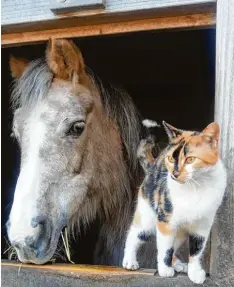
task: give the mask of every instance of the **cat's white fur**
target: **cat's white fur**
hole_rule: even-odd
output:
[[[170,198],[173,206],[173,212],[170,221],[170,228],[176,231],[183,230],[190,232],[195,232],[206,239],[201,253],[193,257],[192,261],[187,265],[178,260],[174,263],[173,267],[166,266],[160,258],[160,254],[164,255],[170,243],[168,241],[173,240],[174,250],[176,250],[186,238],[184,237],[177,238],[176,233],[174,238],[170,236],[165,236],[157,232],[158,266],[159,275],[165,277],[169,277],[173,276],[175,271],[187,272],[190,279],[195,283],[202,284],[205,280],[206,275],[201,265],[201,257],[214,220],[216,212],[222,201],[226,186],[226,171],[221,161],[219,159],[216,164],[211,167],[204,169],[204,173],[201,173],[195,180],[185,184],[181,184],[171,178],[170,172],[168,175],[167,182],[170,194]],[[140,223],[133,223],[130,228],[127,238],[125,248],[125,253],[123,261],[123,266],[127,269],[135,269],[139,268],[137,260],[137,252],[140,246],[143,242],[138,238],[138,234],[142,231],[156,231],[156,223],[157,217],[148,201],[139,196],[136,210],[140,215],[141,219]],[[190,173],[190,178],[193,178],[193,171],[191,168]]]
[[[200,178],[196,179],[196,183],[191,181],[190,184],[181,184],[171,178],[172,177],[168,174],[167,184],[170,192],[170,196],[173,206],[173,212],[172,217],[170,221],[172,227],[177,227],[184,223],[193,223],[202,220],[208,221],[212,224],[216,212],[218,208],[221,203],[224,193],[226,185],[226,171],[220,159],[213,167],[208,167],[209,170],[205,172],[205,175],[201,174]]]

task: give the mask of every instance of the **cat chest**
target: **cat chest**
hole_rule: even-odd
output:
[[[218,203],[218,199],[212,198],[212,191],[207,191],[205,192],[199,192],[191,193],[173,194],[171,197],[173,207],[173,211],[172,216],[170,222],[172,225],[176,225],[191,222],[202,219],[202,218],[206,218],[213,215],[217,208]]]

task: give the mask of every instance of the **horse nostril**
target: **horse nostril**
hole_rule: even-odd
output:
[[[36,255],[34,256],[38,256],[39,252],[37,245],[38,241],[36,240],[34,240],[33,236],[27,236],[25,239],[25,243],[30,250],[34,252],[33,253]]]
[[[30,247],[34,248],[35,247],[34,244],[34,240],[33,236],[27,236],[25,239],[25,244]]]
[[[41,216],[36,216],[38,217],[33,217],[31,221],[31,225],[34,229],[35,228],[40,224],[43,224],[45,222],[46,218],[47,217]]]

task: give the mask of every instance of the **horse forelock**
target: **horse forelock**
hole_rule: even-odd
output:
[[[41,58],[31,62],[20,78],[15,80],[11,97],[13,111],[18,108],[30,108],[34,106],[46,97],[50,88],[53,79],[53,75],[48,66],[44,58]]]

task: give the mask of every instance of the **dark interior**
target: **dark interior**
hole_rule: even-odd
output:
[[[142,32],[122,35],[94,37],[75,39],[83,54],[87,66],[105,82],[109,82],[126,90],[133,99],[142,116],[159,121],[164,120],[178,128],[198,130],[202,129],[214,119],[214,83],[215,61],[215,30],[211,29],[178,31]],[[2,49],[2,210],[2,258],[7,258],[7,254],[3,254],[7,247],[5,239],[6,235],[5,225],[11,208],[16,181],[19,171],[20,158],[18,146],[10,137],[12,116],[9,100],[12,80],[8,64],[10,54],[31,59],[35,59],[44,55],[45,45],[33,45]],[[72,259],[79,263],[90,263],[92,255],[91,241],[84,234],[80,236],[80,243],[75,245],[78,252],[74,252]]]

